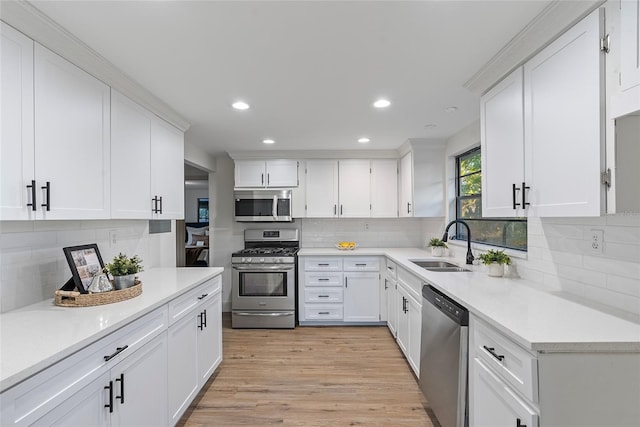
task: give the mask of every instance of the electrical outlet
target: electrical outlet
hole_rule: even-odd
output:
[[[364,228],[365,232],[367,230],[369,230],[369,224],[367,223],[364,224]]]
[[[597,253],[602,254],[603,252],[604,236],[604,230],[592,229],[591,232],[591,248],[593,253]]]
[[[111,230],[110,232],[109,230],[109,239],[110,247],[112,247],[112,248],[116,246],[118,240],[116,231],[115,230]]]

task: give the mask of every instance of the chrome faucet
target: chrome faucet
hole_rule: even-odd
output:
[[[470,229],[467,223],[461,220],[454,220],[449,222],[446,227],[442,239],[443,243],[448,241],[448,231],[451,226],[455,223],[459,223],[465,226],[467,230],[467,245],[466,264],[472,265],[474,258],[471,249],[471,234]]]

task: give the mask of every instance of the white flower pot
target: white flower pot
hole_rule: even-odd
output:
[[[494,277],[502,277],[504,274],[504,264],[492,263],[487,266],[488,268],[488,275]]]
[[[444,250],[445,248],[441,246],[432,246],[431,249],[432,256],[437,257],[442,257],[444,254]]]

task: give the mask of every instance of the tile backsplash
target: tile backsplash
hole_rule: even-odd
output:
[[[0,221],[0,312],[4,312],[53,297],[54,292],[72,276],[63,252],[62,247],[93,243],[97,244],[104,262],[107,263],[120,252],[141,257],[145,268],[175,265],[175,232],[149,235],[148,230],[148,220],[113,220],[95,221]],[[115,234],[115,244],[111,239]]]

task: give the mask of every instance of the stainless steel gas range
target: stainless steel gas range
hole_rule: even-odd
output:
[[[299,235],[297,229],[247,229],[245,233],[245,249],[232,254],[232,328],[294,328],[296,321],[296,254],[299,248]]]

